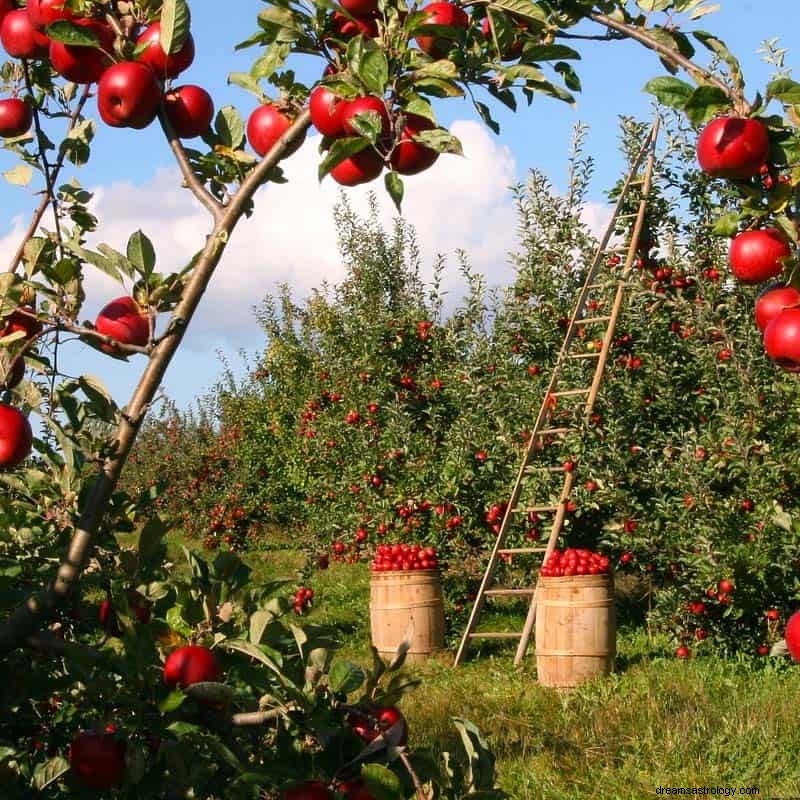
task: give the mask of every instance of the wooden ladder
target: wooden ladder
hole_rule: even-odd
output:
[[[573,427],[556,426],[552,423],[553,411],[560,398],[583,398],[583,424],[591,418],[608,358],[616,324],[623,304],[627,280],[637,256],[639,241],[645,220],[648,198],[652,184],[659,120],[657,115],[641,149],[634,159],[607,227],[588,270],[584,284],[578,296],[552,376],[528,442],[516,480],[463,636],[453,664],[457,667],[464,659],[473,639],[519,639],[514,662],[518,666],[526,653],[536,618],[536,588],[510,588],[493,586],[494,575],[501,557],[521,555],[541,556],[543,564],[554,549],[560,536],[576,474],[560,466],[536,466],[532,464],[546,437],[562,436],[580,429]],[[523,630],[519,632],[477,632],[476,628],[487,597],[530,597],[530,604]],[[514,516],[520,514],[553,514],[553,520],[546,546],[511,548],[505,546]],[[529,476],[543,471],[564,474],[558,502],[538,505],[519,505],[524,483]],[[562,374],[569,363],[577,360],[587,363],[596,362],[591,382],[586,386],[560,390]],[[598,339],[600,326],[605,326],[601,348],[593,352],[576,352],[575,343],[583,341],[576,335],[579,329],[594,329]],[[596,291],[614,289],[610,312],[597,316],[587,312],[587,304]],[[610,258],[626,256],[616,281],[598,282],[600,275]],[[641,198],[636,213],[623,213],[633,186],[641,186]],[[627,243],[623,247],[609,245],[619,225],[630,225]]]

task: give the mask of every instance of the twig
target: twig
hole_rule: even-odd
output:
[[[675,65],[681,67],[695,79],[700,79],[708,84],[719,88],[733,101],[735,106],[740,113],[747,114],[751,109],[744,97],[737,93],[733,93],[730,87],[716,75],[692,61],[658,40],[645,30],[629,24],[618,21],[607,15],[593,12],[588,15],[590,19],[610,29],[614,30],[654,51]]]
[[[25,248],[28,242],[35,234],[51,200],[49,193],[45,193],[44,197],[34,213],[30,224],[23,238],[8,267],[7,272],[15,272],[23,257]],[[80,116],[86,103],[90,96],[90,86],[87,85],[69,120],[68,132],[72,129]],[[66,148],[62,147],[58,157],[52,169],[52,184],[54,185],[63,166],[66,155]]]
[[[283,709],[272,709],[272,710],[260,712],[250,712],[234,714],[231,719],[232,726],[257,726],[278,719],[285,713]]]
[[[160,122],[187,186],[193,194],[209,212],[217,223],[221,221],[225,208],[207,189],[199,179],[192,168],[185,150],[167,115],[162,101],[158,116]]]
[[[304,136],[310,124],[310,112],[305,110],[245,180],[214,226],[199,257],[179,303],[175,309],[170,327],[175,327],[175,334],[162,340],[152,351],[149,362],[118,426],[113,453],[106,458],[94,483],[88,493],[72,539],[53,583],[31,596],[0,625],[0,653],[8,652],[16,647],[35,631],[45,617],[67,597],[79,579],[90,550],[93,536],[97,532],[126,461],[134,445],[142,420],[157,394],[166,371],[177,350],[226,248],[232,233],[255,194],[290,147]]]
[[[418,800],[428,800],[426,796],[418,776],[412,766],[409,758],[406,752],[402,748],[399,752],[399,757],[410,776],[416,791]]]

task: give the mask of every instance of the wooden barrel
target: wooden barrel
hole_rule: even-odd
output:
[[[372,642],[383,658],[392,659],[412,622],[411,646],[407,658],[407,662],[416,662],[424,660],[434,652],[444,647],[444,611],[441,578],[438,570],[372,572],[370,592],[370,615]]]
[[[538,681],[544,686],[562,688],[576,687],[598,676],[606,675],[613,671],[616,651],[616,623],[613,574],[540,578],[537,585],[535,644]]]

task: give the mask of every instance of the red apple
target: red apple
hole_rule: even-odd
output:
[[[378,0],[340,0],[340,5],[353,16],[366,16],[378,12]]]
[[[78,84],[90,84],[98,81],[112,62],[109,54],[113,51],[114,41],[114,33],[108,25],[100,21],[88,19],[79,19],[72,23],[83,28],[96,35],[99,41],[99,47],[74,46],[51,40],[49,54],[51,65],[65,79]]]
[[[13,0],[0,0],[0,25],[5,17],[10,11],[14,10]]]
[[[0,470],[11,469],[17,466],[25,460],[31,451],[33,438],[32,429],[27,417],[16,408],[5,404],[0,404]]]
[[[114,299],[100,311],[95,323],[96,330],[100,333],[113,339],[123,344],[133,345],[142,347],[148,345],[150,334],[150,325],[149,318],[145,310],[140,307],[133,298],[127,296]],[[102,349],[106,352],[114,352],[114,345],[103,345]]]
[[[14,138],[26,134],[31,128],[33,121],[33,115],[30,106],[24,101],[18,98],[7,98],[0,101],[0,138]]]
[[[294,785],[285,790],[282,795],[282,800],[334,800],[335,796],[323,783],[316,781],[308,781],[303,783]]]
[[[780,275],[783,269],[782,259],[790,256],[792,252],[791,247],[785,236],[778,229],[765,229],[741,232],[732,240],[729,255],[729,263],[732,271],[738,280],[745,284],[756,284]]]
[[[381,122],[381,131],[380,136],[385,136],[390,132],[391,123],[385,102],[379,97],[371,95],[357,98],[346,102],[340,116],[342,127],[346,135],[359,135],[358,131],[352,126],[351,121],[357,114],[362,114],[373,111],[379,115]]]
[[[345,186],[355,186],[372,181],[381,174],[384,164],[380,155],[372,147],[368,147],[363,150],[345,159],[332,169],[330,173],[333,179],[338,183]]]
[[[350,38],[361,34],[368,38],[375,38],[378,34],[378,29],[377,22],[374,16],[369,15],[364,17],[354,16],[352,19],[337,11],[333,13],[332,18],[333,30],[339,37],[346,38]]]
[[[163,676],[165,684],[171,687],[179,686],[184,688],[193,684],[203,682],[217,682],[221,677],[221,670],[213,652],[207,648],[199,646],[185,646],[175,650],[168,656],[163,669]]]
[[[391,155],[390,162],[393,169],[400,174],[407,175],[417,174],[427,169],[435,163],[439,156],[438,152],[417,142],[413,141],[413,137],[423,131],[435,129],[436,125],[428,119],[422,116],[414,114],[407,114],[404,127],[400,139]]]
[[[137,60],[151,67],[160,79],[175,78],[192,64],[195,56],[195,45],[192,35],[188,34],[183,44],[178,52],[168,55],[164,51],[161,42],[161,26],[159,22],[154,22],[137,39],[137,51],[142,47],[146,48],[138,54]]]
[[[50,41],[48,37],[33,26],[25,9],[13,10],[6,14],[0,26],[0,41],[9,55],[18,58],[33,59],[47,56]]]
[[[721,593],[727,594],[731,594],[735,589],[734,585],[730,580],[724,579],[719,581],[718,588]]]
[[[787,308],[800,305],[800,292],[792,286],[785,285],[780,283],[769,286],[760,293],[755,304],[755,321],[762,334],[768,325],[777,314]]]
[[[470,24],[469,16],[458,6],[449,2],[433,2],[421,9],[427,15],[424,24],[429,25],[439,25],[457,29],[466,30]],[[415,37],[417,44],[421,50],[434,58],[440,59],[445,57],[453,46],[452,35],[419,35]]]
[[[746,179],[757,175],[768,157],[770,146],[768,132],[764,124],[754,119],[727,116],[715,119],[706,125],[697,140],[697,155],[701,168],[709,175],[731,179]]]
[[[201,87],[193,85],[185,85],[169,91],[165,96],[164,101],[166,113],[178,137],[186,139],[201,136],[210,128],[214,115],[214,103],[209,93]]]
[[[250,116],[247,127],[247,138],[254,150],[261,156],[266,156],[273,147],[292,125],[293,121],[290,117],[280,111],[273,105],[268,104],[259,107]],[[288,157],[298,150],[305,138],[301,137],[287,150],[284,157]]]
[[[76,735],[71,744],[69,754],[69,762],[72,770],[83,784],[92,789],[109,790],[121,784],[125,770],[125,743],[117,740],[111,733],[97,733],[93,731],[82,731]]]
[[[691,652],[689,648],[683,645],[678,647],[675,651],[675,656],[680,659],[686,659],[691,656]]]
[[[768,324],[764,332],[764,347],[767,355],[781,367],[789,372],[800,372],[800,308],[787,308],[776,315]]]
[[[348,716],[348,723],[359,738],[367,742],[371,742],[396,724],[400,723],[400,736],[396,743],[403,746],[407,741],[407,724],[403,715],[395,706],[387,706],[371,709],[363,714],[355,714]]]
[[[4,337],[19,332],[24,332],[26,340],[32,338],[42,332],[43,327],[40,321],[27,315],[36,314],[35,308],[26,305],[11,313],[4,321],[4,326],[0,331],[0,337]]]
[[[349,800],[376,800],[373,794],[370,793],[362,781],[358,780],[343,782],[338,785],[337,791]]]
[[[344,131],[342,125],[341,114],[347,102],[333,93],[330,89],[324,86],[318,86],[311,92],[309,100],[309,109],[312,123],[319,132],[326,136],[335,137],[344,136]]]
[[[800,611],[793,614],[788,620],[785,631],[785,641],[791,657],[795,662],[800,662]]]
[[[74,19],[74,13],[65,7],[65,0],[27,0],[26,9],[31,22],[36,28],[43,28],[60,20],[69,20]]]
[[[113,127],[141,129],[146,127],[155,119],[161,99],[161,86],[154,72],[143,63],[127,61],[116,64],[107,69],[99,81],[97,94],[99,114],[105,123]]]

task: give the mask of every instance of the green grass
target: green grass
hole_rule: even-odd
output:
[[[451,717],[468,717],[482,729],[497,757],[498,782],[512,797],[521,800],[568,800],[591,797],[615,800],[654,797],[657,786],[709,787],[713,786],[758,787],[761,798],[800,796],[800,724],[800,669],[773,659],[722,660],[709,656],[682,662],[672,657],[669,641],[650,641],[642,628],[631,625],[619,631],[618,673],[564,695],[536,684],[534,658],[530,656],[519,670],[512,665],[513,650],[495,645],[475,653],[465,666],[451,669],[448,654],[407,669],[422,679],[422,686],[404,699],[403,707],[410,724],[412,745],[440,749],[457,748]],[[341,632],[342,656],[369,665],[369,578],[366,566],[334,565],[314,577],[316,607],[309,617],[311,621],[335,623]],[[293,576],[303,557],[288,548],[248,554],[254,581]],[[501,611],[495,621],[520,629],[521,616]]]

